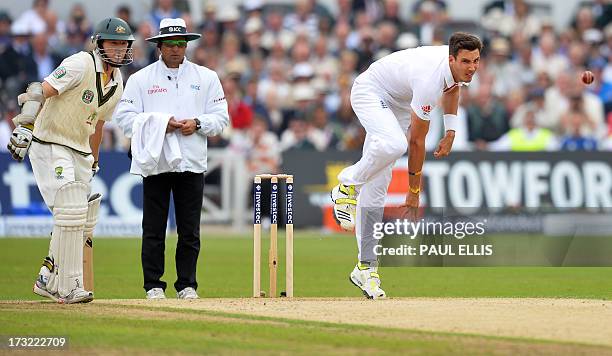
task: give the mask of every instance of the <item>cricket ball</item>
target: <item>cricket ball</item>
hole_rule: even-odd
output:
[[[590,71],[584,71],[582,74],[581,79],[583,83],[587,85],[591,84],[594,80],[594,74]]]

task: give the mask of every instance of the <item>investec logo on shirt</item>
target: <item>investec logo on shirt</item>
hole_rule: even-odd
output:
[[[262,188],[261,184],[256,184],[254,188],[254,224],[261,224],[261,192]]]
[[[161,87],[157,85],[153,85],[152,88],[147,90],[148,94],[162,93],[166,93],[168,90],[165,88],[161,88]]]

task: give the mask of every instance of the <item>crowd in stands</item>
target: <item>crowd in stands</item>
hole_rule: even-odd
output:
[[[187,59],[216,71],[221,78],[229,108],[231,127],[223,136],[211,138],[208,145],[246,153],[253,170],[270,171],[277,167],[283,151],[293,149],[324,151],[329,150],[360,150],[366,135],[350,106],[350,90],[354,79],[374,61],[394,51],[425,45],[444,45],[453,31],[464,30],[481,36],[485,45],[478,74],[468,88],[463,90],[459,112],[464,127],[456,135],[455,149],[461,150],[534,151],[557,150],[612,150],[612,4],[604,0],[581,3],[576,9],[572,21],[561,29],[555,28],[550,16],[552,6],[566,6],[561,2],[551,0],[548,7],[519,0],[492,1],[471,21],[456,21],[448,10],[445,0],[419,0],[405,8],[399,0],[337,0],[334,12],[314,0],[276,3],[260,0],[245,0],[238,7],[208,0],[203,7],[202,21],[195,23],[186,0],[151,0],[151,10],[140,22],[133,18],[131,3],[112,10],[103,16],[117,16],[127,21],[135,32],[134,62],[124,69],[124,78],[159,59],[155,45],[143,40],[157,33],[160,18],[183,17],[188,25],[188,31],[202,33],[202,39],[188,43]],[[4,149],[13,127],[10,120],[19,110],[15,99],[30,81],[41,81],[66,57],[79,51],[92,49],[90,38],[94,24],[84,5],[75,5],[65,18],[59,18],[49,3],[56,0],[34,0],[31,8],[14,19],[0,8],[0,104],[2,119],[0,126],[0,149]],[[102,149],[127,150],[129,144],[113,124],[108,123]],[[434,112],[428,148],[432,150],[443,129]],[[583,70],[592,70],[595,82],[587,87],[580,79]]]

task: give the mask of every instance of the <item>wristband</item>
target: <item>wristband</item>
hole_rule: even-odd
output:
[[[419,187],[415,188],[409,187],[410,192],[414,194],[418,194],[420,192],[420,188]]]
[[[422,172],[423,171],[415,172],[417,173],[413,172],[409,172],[411,171],[407,172],[410,174],[408,175],[415,176],[420,176]]]
[[[443,116],[445,131],[451,130],[456,132],[459,125],[459,121],[457,115],[453,114],[444,114]]]

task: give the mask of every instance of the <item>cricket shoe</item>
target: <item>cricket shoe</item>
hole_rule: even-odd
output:
[[[380,287],[380,278],[377,272],[377,267],[370,267],[358,263],[350,275],[350,281],[356,286],[361,289],[366,298],[371,299],[379,299],[386,298],[386,294]]]
[[[161,288],[152,288],[146,292],[146,299],[166,299],[166,297],[163,289]]]
[[[356,213],[356,208],[358,192],[356,190],[354,185],[349,185],[339,184],[333,188],[330,194],[334,205],[333,209],[336,222],[340,225],[343,230],[349,231],[353,231],[355,227]]]
[[[93,292],[87,291],[80,287],[76,287],[78,288],[73,289],[69,295],[63,298],[59,298],[58,303],[63,304],[88,303],[94,300],[94,296]]]
[[[51,273],[47,267],[43,266],[40,271],[38,277],[33,286],[33,292],[38,295],[43,297],[48,298],[58,303],[59,298],[57,294],[50,293],[47,289],[47,285],[50,273]]]
[[[177,298],[180,299],[199,299],[199,297],[194,288],[190,287],[187,287],[182,290],[178,292],[177,293]]]

